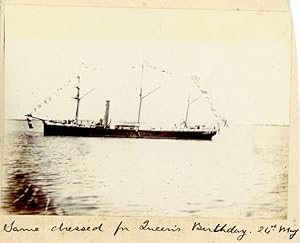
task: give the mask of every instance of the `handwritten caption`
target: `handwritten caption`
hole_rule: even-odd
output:
[[[50,225],[46,230],[53,233],[58,232],[106,232],[104,231],[111,232],[112,236],[116,236],[128,232],[136,231],[161,232],[167,232],[175,234],[183,231],[188,230],[192,232],[199,232],[215,234],[225,234],[234,236],[237,241],[241,241],[250,235],[259,234],[267,235],[282,234],[286,235],[290,240],[294,239],[297,235],[299,228],[293,228],[289,226],[285,226],[277,224],[269,225],[260,225],[257,229],[253,230],[242,228],[235,224],[231,225],[226,223],[222,224],[219,223],[214,225],[209,224],[205,225],[204,223],[195,221],[188,228],[185,224],[184,228],[179,226],[175,224],[171,226],[166,226],[156,225],[151,222],[147,219],[137,226],[132,228],[128,227],[124,221],[118,222],[115,226],[111,228],[105,227],[104,223],[99,223],[95,225],[77,226],[70,226],[63,222],[59,223],[56,225]],[[29,227],[19,224],[14,220],[12,222],[6,223],[2,226],[2,231],[7,233],[28,232],[37,232],[41,231],[39,226]]]

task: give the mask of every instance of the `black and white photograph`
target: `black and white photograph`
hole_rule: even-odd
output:
[[[105,216],[140,216],[260,219],[287,219],[288,201],[291,70],[291,22],[289,12],[280,11],[273,13],[268,12],[189,9],[113,8],[74,6],[52,6],[12,4],[5,6],[4,75],[4,155],[1,180],[1,207],[5,214],[12,215]]]

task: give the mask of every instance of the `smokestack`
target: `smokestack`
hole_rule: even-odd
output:
[[[108,126],[109,112],[110,101],[108,100],[106,100],[105,110],[104,119],[104,127],[107,127]]]

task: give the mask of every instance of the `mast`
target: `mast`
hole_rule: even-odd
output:
[[[188,114],[189,110],[190,102],[190,97],[189,95],[187,103],[187,107],[186,114],[184,122],[184,127],[187,127]]]
[[[140,116],[141,112],[142,100],[143,99],[142,96],[142,86],[143,76],[144,64],[142,64],[141,71],[141,84],[139,96],[139,103],[138,114],[137,123],[139,126],[140,122]]]
[[[73,98],[76,99],[77,103],[76,107],[75,118],[76,124],[78,120],[79,111],[80,97],[80,86],[79,88],[80,80],[80,76],[77,76],[78,82],[78,86],[76,86],[77,90],[77,94],[76,97]]]
[[[185,129],[187,127],[187,123],[189,110],[190,104],[194,103],[194,102],[200,98],[201,97],[198,97],[194,99],[191,101],[190,100],[190,95],[188,98],[187,107],[186,114],[184,122]]]
[[[80,76],[77,76],[78,81],[78,85],[76,86],[77,92],[76,97],[70,97],[76,100],[77,102],[76,106],[75,119],[76,123],[78,122],[79,110],[79,108],[80,100],[89,94],[94,90],[96,89],[91,89],[90,91],[86,93],[82,96],[80,98],[80,86],[79,88],[80,80]]]
[[[159,89],[160,89],[160,86],[154,89],[145,95],[143,97],[142,82],[143,76],[144,64],[142,64],[141,73],[141,86],[139,96],[139,105],[138,114],[137,123],[139,127],[140,123],[140,119],[141,111],[142,104],[142,100]]]
[[[140,88],[139,101],[139,105],[138,114],[137,123],[139,126],[140,122],[140,116],[141,112],[142,100],[142,88]]]

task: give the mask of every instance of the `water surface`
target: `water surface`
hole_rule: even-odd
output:
[[[10,120],[5,122],[5,143],[2,185],[2,206],[7,213],[20,214],[96,215],[135,215],[174,216],[223,217],[238,218],[285,218],[287,214],[288,127],[280,126],[232,126],[222,130],[212,141],[196,141],[141,139],[98,138],[82,137],[44,137],[42,133],[42,124],[34,121],[34,130],[29,130],[25,121]]]

